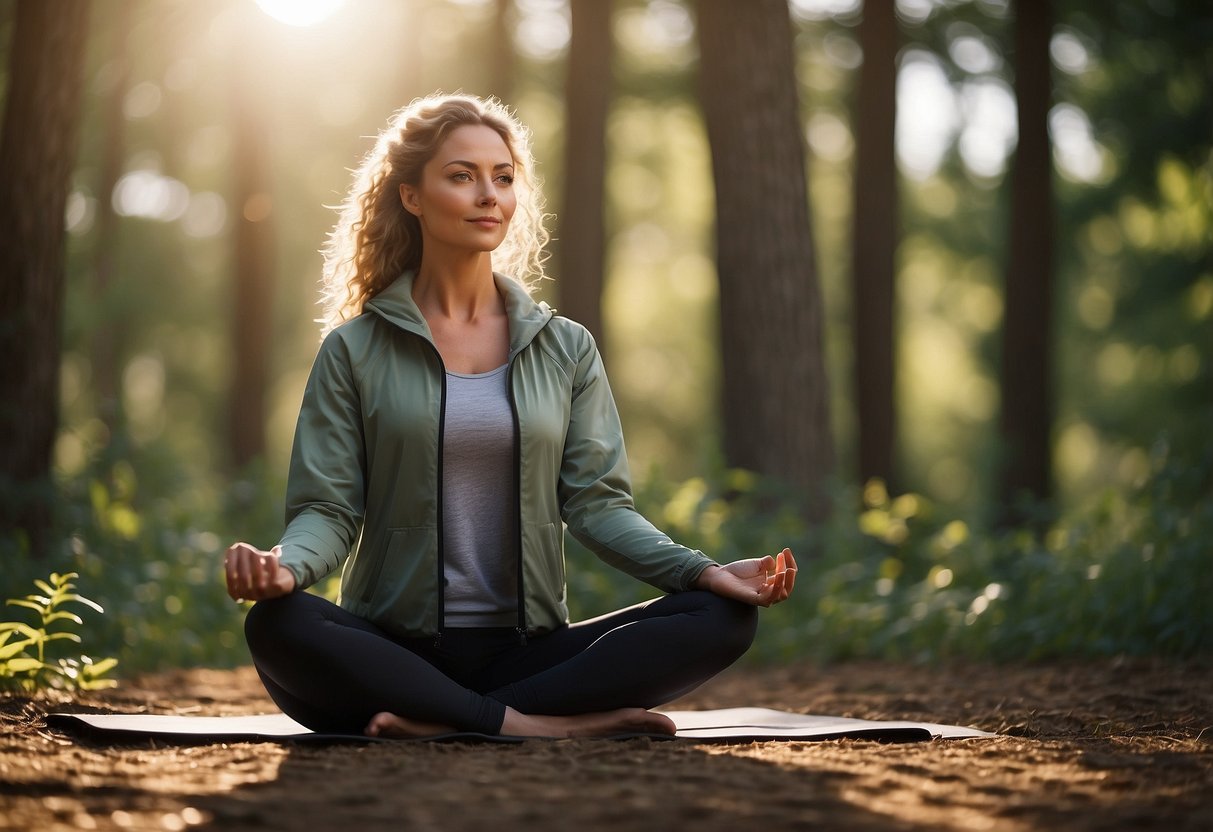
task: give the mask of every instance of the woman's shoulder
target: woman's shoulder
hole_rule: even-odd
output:
[[[587,351],[596,350],[596,344],[592,334],[584,325],[572,319],[555,313],[544,329],[567,350],[575,356],[583,356]]]
[[[385,327],[381,316],[365,313],[359,315],[336,326],[324,334],[319,347],[318,358],[338,359],[353,365],[365,365],[374,355],[379,354],[391,339],[390,327]]]

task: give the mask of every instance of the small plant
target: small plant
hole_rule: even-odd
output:
[[[95,661],[86,655],[48,660],[46,647],[50,642],[63,640],[80,643],[82,638],[74,632],[65,630],[49,631],[58,621],[83,626],[82,618],[73,613],[59,608],[64,604],[74,602],[105,612],[100,605],[76,593],[72,579],[79,576],[76,572],[64,574],[52,573],[48,582],[40,580],[34,582],[40,593],[6,601],[7,605],[24,607],[37,613],[40,619],[37,627],[14,621],[0,622],[0,688],[16,688],[27,691],[48,687],[72,690],[93,690],[114,687],[118,682],[104,677],[117,663],[117,659],[111,658]]]

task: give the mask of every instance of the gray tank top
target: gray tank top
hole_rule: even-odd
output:
[[[507,366],[479,374],[448,373],[443,444],[443,528],[445,577],[444,624],[449,627],[511,627],[517,624],[517,576],[518,544],[515,525],[517,498],[515,488],[513,419],[509,402]]]

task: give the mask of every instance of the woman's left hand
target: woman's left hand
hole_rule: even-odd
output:
[[[737,561],[721,566],[712,566],[702,572],[695,584],[695,588],[707,590],[722,596],[759,606],[768,607],[787,599],[794,588],[797,565],[790,549],[785,548],[778,555]]]

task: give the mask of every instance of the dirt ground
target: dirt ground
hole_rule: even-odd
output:
[[[642,739],[537,741],[516,745],[397,743],[319,746],[264,743],[171,745],[161,742],[102,744],[46,729],[44,715],[59,710],[243,715],[274,710],[251,669],[182,671],[139,678],[97,695],[0,696],[0,829],[323,830],[616,830],[624,830],[943,829],[1213,829],[1213,664],[1111,661],[1069,665],[925,667],[866,663],[831,667],[735,668],[677,704],[682,709],[746,705],[875,719],[907,719],[969,725],[1001,734],[997,738],[886,745],[867,741],[785,742],[703,745]]]

